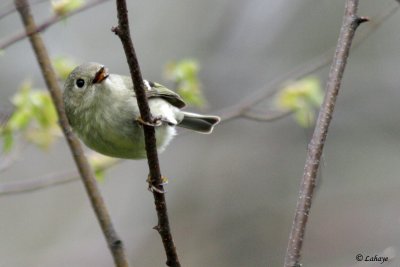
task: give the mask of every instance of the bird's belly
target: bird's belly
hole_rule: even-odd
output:
[[[121,128],[121,124],[115,125],[112,123],[100,125],[96,127],[90,127],[85,134],[81,135],[81,138],[88,147],[102,154],[113,157],[132,159],[138,159],[146,157],[145,143],[143,129],[138,123],[132,121],[125,124]],[[174,127],[164,124],[156,128],[156,133],[157,147],[159,152],[162,152],[171,140],[175,133]]]

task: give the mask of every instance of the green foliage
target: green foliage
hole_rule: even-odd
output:
[[[294,113],[294,117],[297,123],[303,127],[308,127],[312,126],[315,119],[315,109],[320,107],[323,99],[323,95],[321,86],[318,78],[308,77],[298,81],[291,83],[282,89],[277,95],[276,100],[276,104],[279,109],[292,111]]]
[[[58,117],[49,93],[46,91],[32,89],[32,84],[29,82],[24,82],[12,99],[14,106],[14,111],[6,124],[0,126],[0,136],[3,141],[3,152],[6,153],[10,152],[14,146],[16,136],[20,135],[26,140],[42,149],[48,149],[61,134],[59,126],[57,122]],[[102,182],[105,178],[105,171],[110,167],[116,163],[118,159],[109,157],[96,153],[89,155],[88,159],[95,173],[97,179]]]
[[[54,68],[59,78],[64,81],[65,80],[66,80],[68,76],[77,65],[74,61],[68,58],[61,56],[54,58],[52,61]]]
[[[178,94],[182,97],[187,104],[198,107],[203,107],[206,105],[206,101],[203,95],[200,82],[198,77],[198,73],[200,68],[198,62],[192,59],[183,59],[183,60],[168,63],[165,68],[165,74],[168,80],[173,81],[176,86],[176,90]]]
[[[14,142],[14,140],[12,132],[8,131],[4,131],[4,132],[0,130],[1,135],[2,133],[3,141],[3,150],[6,154],[7,153],[12,149]]]
[[[14,146],[16,136],[22,136],[26,140],[42,149],[48,149],[61,134],[59,126],[57,122],[58,119],[56,111],[51,98],[47,91],[32,89],[32,82],[24,82],[12,99],[14,106],[14,111],[6,124],[0,126],[0,137],[3,142],[3,152],[10,152]],[[199,66],[195,60],[186,59],[181,61],[168,64],[166,72],[170,80],[174,81],[177,87],[177,90],[189,105],[204,106],[205,102],[198,77]],[[104,180],[106,170],[113,165],[117,163],[119,159],[104,156],[96,153],[89,156],[89,162],[93,168],[97,179],[100,181]],[[73,61],[65,57],[58,57],[53,59],[53,64],[56,72],[61,80],[65,80],[76,65]],[[58,12],[71,12],[63,9],[68,2],[75,2],[73,1],[59,1],[55,4],[60,4],[55,9],[59,8]]]
[[[11,101],[14,106],[14,111],[7,121],[0,122],[0,138],[3,142],[2,148],[4,153],[10,152],[14,147],[16,137],[20,136],[30,143],[35,145],[41,149],[46,149],[50,148],[57,138],[61,137],[61,131],[58,124],[58,116],[48,91],[33,89],[30,81],[22,83],[18,91],[13,97]],[[119,159],[109,157],[96,153],[90,153],[88,160],[94,171],[97,180],[102,181],[105,179],[105,173],[108,168],[117,163]],[[64,80],[76,65],[70,60],[64,57],[53,58],[54,67],[59,77]]]
[[[96,179],[99,181],[104,181],[105,177],[105,170],[115,164],[118,160],[117,158],[108,157],[97,153],[93,153],[95,154],[91,154],[88,158],[89,163],[92,167],[95,173]]]
[[[60,133],[57,122],[57,114],[50,97],[47,92],[38,90],[32,90],[32,86],[30,82],[24,82],[18,92],[12,99],[15,109],[8,122],[0,130],[0,134],[3,139],[3,148],[4,152],[8,152],[12,149],[15,135],[21,133],[30,142],[42,148],[48,148],[54,141],[56,136]]]
[[[69,13],[77,9],[83,5],[85,3],[84,0],[53,0],[51,1],[52,9],[56,15],[57,14],[59,16],[64,16]]]

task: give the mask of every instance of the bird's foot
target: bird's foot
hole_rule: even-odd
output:
[[[159,116],[152,118],[152,122],[148,122],[143,120],[139,115],[136,119],[137,122],[141,125],[146,125],[152,127],[157,127],[162,125],[162,118]]]
[[[152,192],[156,192],[160,194],[165,194],[166,192],[167,191],[162,188],[160,189],[157,187],[167,185],[168,183],[168,178],[164,176],[161,176],[161,183],[155,185],[153,179],[152,181],[151,177],[149,173],[147,180],[146,180],[148,184],[148,190]]]

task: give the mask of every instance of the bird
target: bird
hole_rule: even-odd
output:
[[[88,147],[104,155],[114,157],[126,159],[139,159],[146,158],[146,153],[143,128],[143,124],[150,124],[141,119],[133,84],[131,77],[115,74],[110,74],[108,70],[104,65],[94,62],[88,62],[77,66],[68,76],[64,84],[63,99],[67,118],[73,130],[83,142]],[[150,123],[155,129],[157,151],[162,153],[176,134],[176,127],[181,127],[201,133],[208,134],[212,132],[215,125],[220,122],[220,117],[212,115],[204,115],[181,110],[186,106],[181,96],[158,83],[143,80],[150,111],[156,123]]]

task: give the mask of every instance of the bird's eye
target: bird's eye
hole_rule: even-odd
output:
[[[80,78],[76,80],[76,84],[78,88],[82,88],[85,84],[85,81],[82,79]]]

